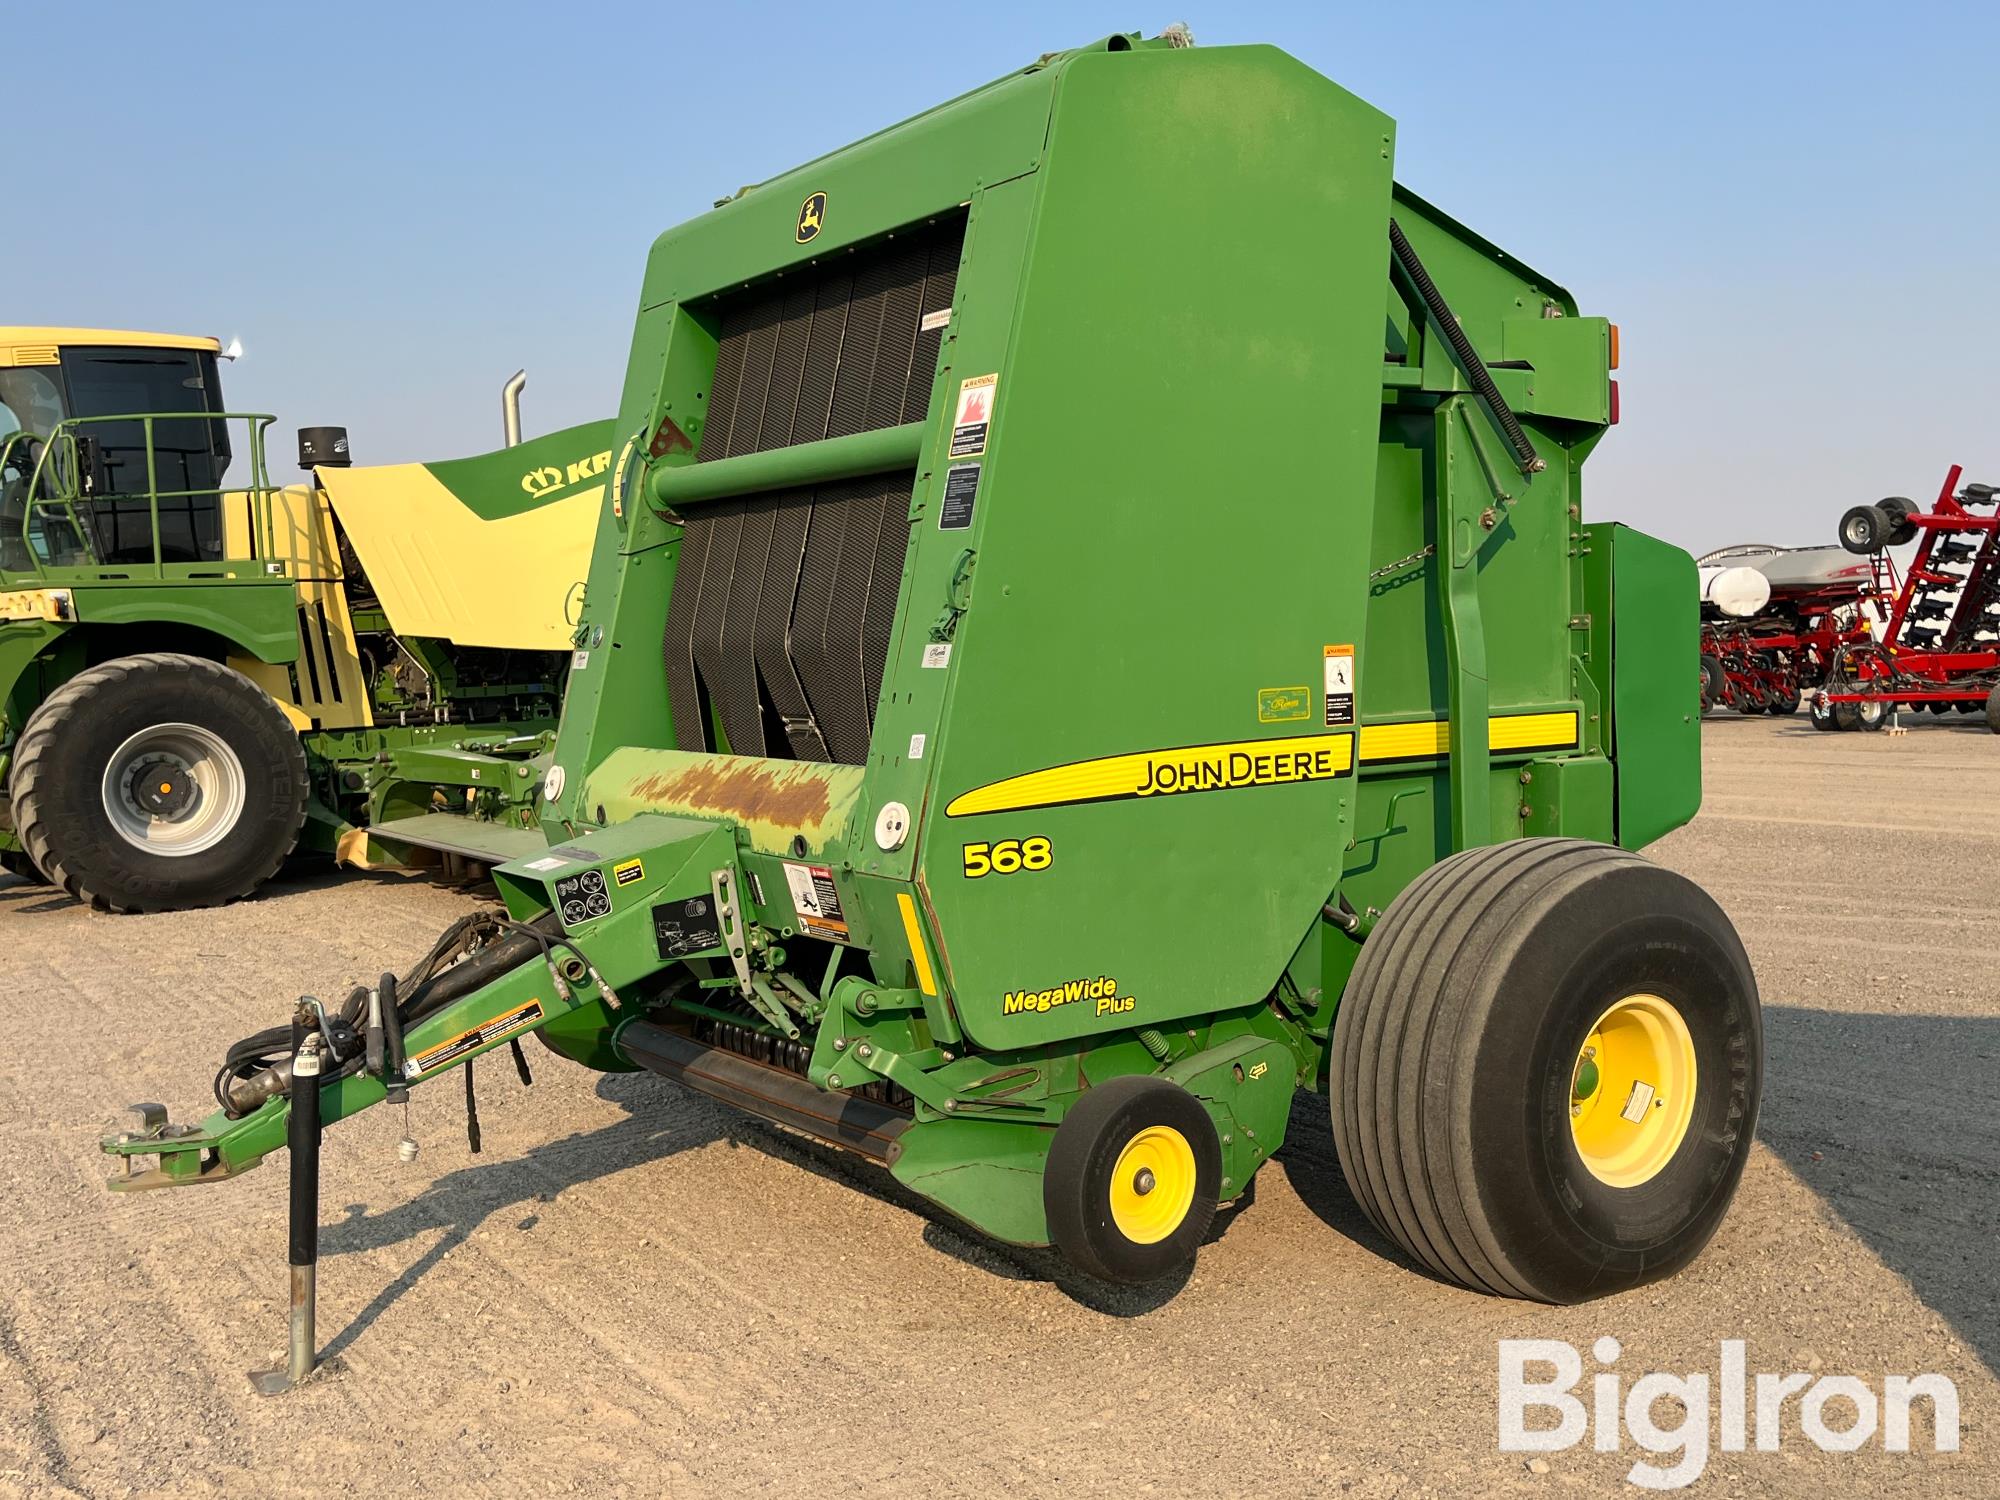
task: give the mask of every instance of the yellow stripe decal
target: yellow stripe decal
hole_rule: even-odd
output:
[[[962,793],[947,805],[946,815],[954,817],[1096,801],[1116,800],[1331,779],[1349,773],[1353,763],[1353,738],[1349,733],[1238,741],[1136,752],[1077,762],[1016,776]]]
[[[1578,713],[1569,711],[1493,716],[1489,721],[1489,749],[1498,752],[1540,749],[1573,748],[1579,741]],[[1362,726],[1360,756],[1363,762],[1443,757],[1449,753],[1449,724],[1444,720]]]
[[[912,955],[921,992],[926,996],[933,997],[937,995],[935,980],[912,897],[907,893],[899,892],[897,898],[906,935]]]

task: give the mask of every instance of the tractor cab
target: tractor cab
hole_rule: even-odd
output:
[[[219,346],[214,339],[121,331],[0,327],[0,573],[34,572],[39,566],[215,561],[224,551],[222,492],[233,454],[217,373]]]

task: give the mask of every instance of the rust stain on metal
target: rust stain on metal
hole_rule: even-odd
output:
[[[791,767],[774,767],[769,763],[746,760],[737,762],[709,761],[674,771],[650,773],[632,784],[632,795],[642,801],[692,813],[730,816],[748,824],[761,824],[798,831],[821,829],[833,811],[831,790],[825,777]]]

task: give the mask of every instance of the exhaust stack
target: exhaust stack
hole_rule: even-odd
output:
[[[521,441],[520,396],[527,382],[526,371],[518,370],[505,382],[502,393],[504,446],[511,447],[519,445]]]

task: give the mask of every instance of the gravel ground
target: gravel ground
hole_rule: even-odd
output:
[[[1718,1339],[1745,1339],[1749,1370],[1947,1374],[1961,1397],[1962,1451],[1932,1456],[1920,1406],[1915,1456],[1823,1453],[1802,1438],[1792,1403],[1780,1452],[1712,1453],[1695,1494],[1858,1496],[1909,1483],[1928,1496],[2000,1494],[2000,1341],[1992,1253],[2000,1222],[2000,972],[1993,933],[2000,851],[2000,740],[1967,720],[1920,720],[1908,736],[1814,734],[1805,722],[1715,717],[1708,726],[1706,811],[1652,852],[1713,890],[1744,932],[1767,1004],[1768,1089],[1759,1141],[1734,1209],[1705,1256],[1677,1279],[1580,1309],[1487,1300],[1425,1280],[1368,1228],[1341,1181],[1322,1107],[1303,1096],[1285,1151],[1171,1294],[1115,1293],[1081,1284],[1045,1254],[1000,1251],[925,1210],[882,1177],[649,1077],[599,1077],[540,1052],[531,1091],[502,1063],[481,1068],[485,1155],[469,1157],[455,1086],[417,1096],[418,1163],[398,1162],[399,1114],[378,1108],[328,1135],[319,1330],[332,1367],[304,1391],[266,1401],[243,1378],[277,1354],[284,1330],[285,1166],[192,1192],[111,1197],[94,1143],[109,1112],[129,1099],[162,1099],[195,1118],[225,1044],[283,1016],[288,998],[408,964],[473,897],[423,882],[361,877],[290,880],[233,909],[151,918],[104,918],[0,875],[0,980],[8,1021],[0,1088],[0,1496],[546,1495],[941,1494],[1586,1494],[1619,1492],[1638,1451],[1501,1454],[1496,1445],[1497,1339],[1560,1338],[1585,1351],[1607,1333],[1623,1344],[1617,1372],[1716,1370]]]

